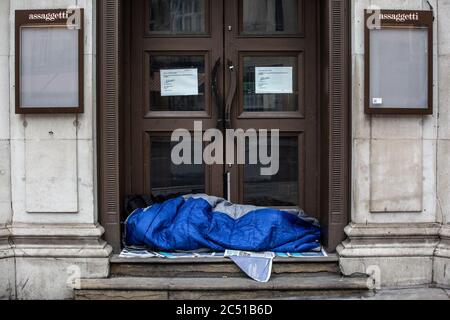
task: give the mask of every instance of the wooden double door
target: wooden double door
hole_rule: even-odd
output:
[[[129,7],[130,29],[123,39],[130,48],[125,64],[125,80],[129,90],[129,104],[126,112],[124,147],[126,151],[126,193],[164,195],[183,193],[203,193],[230,198],[232,202],[277,207],[300,207],[313,216],[319,216],[319,150],[318,53],[318,0],[132,0]],[[194,132],[194,123],[201,124],[203,131],[213,128],[224,129],[279,130],[279,172],[270,176],[261,175],[261,164],[173,164],[170,153],[177,142],[170,142],[173,131],[179,128]],[[185,86],[182,93],[168,94],[162,87],[162,73],[170,70],[187,70],[191,77],[195,69],[198,88],[189,94],[193,84]],[[265,81],[258,72],[273,72]],[[275,74],[281,70],[284,74],[277,79]]]

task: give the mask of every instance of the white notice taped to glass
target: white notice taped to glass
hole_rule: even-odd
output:
[[[293,67],[256,67],[255,70],[256,79],[255,80],[255,94],[293,94]]]
[[[160,70],[161,86],[161,96],[194,96],[199,94],[198,89],[198,69],[172,69],[168,70]]]

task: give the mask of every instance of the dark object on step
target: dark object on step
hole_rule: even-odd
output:
[[[177,193],[176,194],[162,195],[155,196],[153,195],[130,195],[125,197],[125,204],[124,206],[126,214],[128,215],[132,214],[135,210],[139,209],[143,209],[148,207],[156,203],[163,203],[166,201],[177,198],[185,194]]]
[[[174,199],[185,195],[185,193],[173,193],[175,194],[161,195],[156,196],[152,195],[152,197],[151,195],[153,203],[163,203],[166,201]]]
[[[140,209],[146,208],[150,206],[154,203],[153,198],[152,196],[148,195],[130,195],[125,197],[125,202],[124,206],[126,214],[129,215],[135,211],[135,210]]]

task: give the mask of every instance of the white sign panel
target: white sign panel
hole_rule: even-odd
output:
[[[198,69],[172,69],[168,70],[160,70],[161,82],[161,96],[193,96],[199,94],[198,89]]]
[[[255,67],[256,78],[255,89],[256,94],[293,94],[293,67]]]

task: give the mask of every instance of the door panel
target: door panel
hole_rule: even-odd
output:
[[[206,171],[204,165],[184,165],[186,164],[176,165],[171,162],[171,153],[175,143],[171,142],[170,135],[165,135],[157,134],[146,137],[149,144],[149,149],[146,155],[149,159],[144,162],[149,164],[149,175],[146,175],[148,185],[146,189],[151,189],[152,194],[156,196],[164,196],[181,193],[185,194],[194,193],[205,193],[207,189],[206,186]]]
[[[129,127],[131,135],[131,193],[153,193],[157,195],[204,192],[218,196],[229,196],[232,202],[277,207],[301,207],[314,216],[318,216],[318,182],[319,172],[318,137],[319,128],[318,121],[319,111],[317,93],[318,77],[317,0],[136,0],[132,4],[133,10],[131,61],[131,115]],[[171,132],[178,129],[194,130],[194,121],[200,121],[204,131],[211,128],[247,129],[278,129],[280,133],[280,170],[275,176],[261,176],[261,165],[173,165],[169,156],[174,143],[170,141]],[[166,96],[161,91],[161,76],[165,71],[174,69],[196,70],[198,78],[198,94]],[[275,68],[284,74],[284,86],[268,90],[262,82],[263,73],[266,68]]]
[[[145,118],[148,119],[169,117],[174,118],[191,118],[199,117],[206,118],[211,117],[211,83],[209,67],[210,63],[209,52],[195,52],[179,51],[165,52],[145,51],[145,70],[147,71],[145,75]],[[198,95],[161,96],[161,70],[170,70],[173,69],[196,69],[198,73]]]
[[[299,0],[239,0],[240,34],[250,36],[275,36],[298,35],[302,34],[303,30],[303,1]]]
[[[276,176],[268,177],[259,175],[257,166],[243,165],[226,167],[231,174],[231,200],[235,202],[256,204],[265,206],[300,207],[313,216],[319,217],[318,198],[319,158],[317,145],[319,130],[318,120],[319,108],[317,93],[318,53],[317,24],[318,2],[313,0],[291,1],[264,0],[258,8],[252,0],[225,1],[225,56],[239,73],[237,96],[233,101],[231,116],[231,124],[232,128],[280,130],[280,171]],[[264,67],[285,67],[292,68],[292,93],[258,93],[257,71]],[[225,91],[229,92],[232,86],[231,77],[225,77]]]
[[[303,150],[304,146],[303,135],[297,136],[284,136],[280,137],[279,146],[279,152],[282,156],[280,159],[280,166],[278,174],[271,176],[261,176],[261,165],[243,165],[241,174],[242,178],[243,199],[244,203],[248,204],[271,207],[299,207],[303,201],[303,197],[300,193],[304,188],[304,167]],[[270,140],[269,142],[268,150],[270,150]],[[265,147],[263,144],[259,147]]]
[[[149,67],[149,74],[145,75],[148,82],[149,99],[147,104],[150,111],[165,112],[191,112],[206,111],[206,106],[210,104],[206,99],[206,93],[209,88],[209,77],[206,71],[205,66],[207,62],[207,54],[203,53],[198,53],[186,54],[188,53],[178,54],[148,53]],[[196,69],[198,72],[198,95],[181,96],[163,96],[161,92],[161,70],[169,70],[172,69]],[[151,114],[146,116],[151,118]]]
[[[146,4],[146,26],[147,34],[152,35],[174,36],[179,35],[202,35],[207,33],[209,28],[209,1],[205,0],[149,0]]]
[[[170,154],[174,143],[170,142],[172,131],[180,129],[194,130],[194,121],[201,121],[203,130],[217,127],[219,111],[212,96],[212,81],[211,74],[216,61],[223,61],[223,1],[191,0],[133,0],[132,5],[132,31],[131,66],[132,74],[131,93],[131,118],[129,128],[131,132],[131,169],[132,175],[129,193],[138,194],[153,193],[157,195],[165,195],[173,193],[194,193],[203,192],[223,196],[223,165],[208,166],[189,164],[177,166],[172,164]],[[161,73],[172,69],[183,69],[196,70],[198,77],[198,93],[182,94],[163,96],[161,89]],[[222,67],[217,71],[217,89],[222,97]]]
[[[242,65],[241,82],[239,101],[240,112],[239,117],[253,117],[257,116],[261,118],[292,117],[302,118],[304,113],[304,94],[303,77],[304,73],[303,64],[303,54],[294,52],[259,52],[257,53],[242,53],[240,57],[240,65]],[[292,68],[292,93],[259,93],[256,87],[257,68],[262,68],[264,67],[277,67]]]

